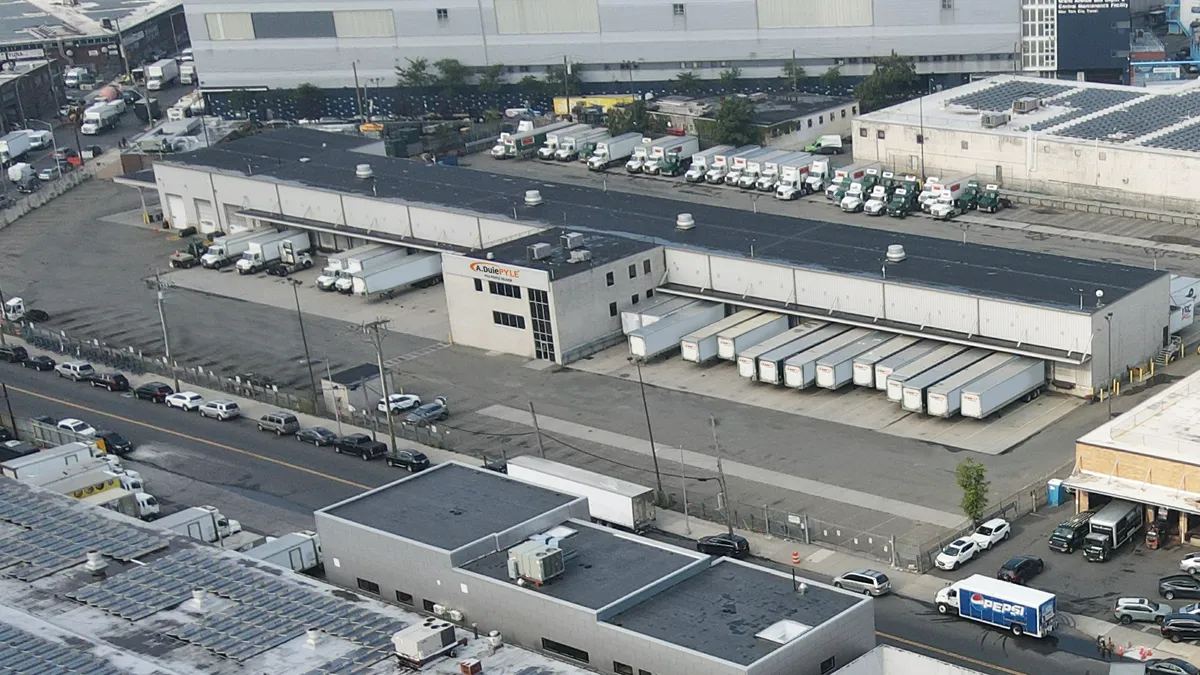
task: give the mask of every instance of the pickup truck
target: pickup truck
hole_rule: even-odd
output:
[[[365,461],[369,461],[378,457],[385,456],[388,450],[387,445],[381,442],[374,441],[368,434],[356,433],[341,437],[333,444],[334,452],[340,454],[346,453],[356,455]]]

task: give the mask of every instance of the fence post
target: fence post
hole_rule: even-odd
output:
[[[892,568],[899,568],[899,563],[898,554],[896,550],[896,544],[895,535],[890,535],[889,540],[891,563]]]
[[[768,505],[763,505],[764,523],[764,532],[770,535],[770,525]]]
[[[803,520],[804,538],[805,544],[811,544],[810,527],[810,520],[806,512],[803,516]]]

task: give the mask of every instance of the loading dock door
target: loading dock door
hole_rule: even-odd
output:
[[[185,203],[182,196],[167,194],[167,201],[168,211],[167,216],[172,227],[179,229],[187,228],[187,223]]]
[[[249,219],[237,213],[243,209],[237,205],[224,204],[225,222],[227,225],[228,234],[232,234],[252,229],[252,225]]]
[[[195,199],[195,204],[198,216],[200,231],[205,232],[213,231],[217,229],[217,223],[216,214],[211,201],[200,199]]]

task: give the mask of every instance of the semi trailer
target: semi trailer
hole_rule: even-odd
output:
[[[423,287],[436,284],[442,275],[441,255],[436,253],[418,253],[395,261],[369,272],[358,274],[352,277],[353,294],[363,297],[376,297],[393,295],[396,291],[411,286]]]
[[[737,358],[739,376],[756,381],[758,373],[758,357],[784,345],[788,344],[812,332],[825,324],[817,323],[807,323],[792,328],[740,352]]]
[[[674,296],[659,295],[655,298],[656,302],[643,306],[641,310],[626,310],[621,312],[622,332],[627,335],[635,330],[654,323],[660,319],[699,301],[689,298]]]
[[[993,353],[985,349],[969,349],[946,361],[905,381],[902,387],[901,402],[903,408],[911,412],[922,413],[926,411],[927,402],[926,397],[928,388],[943,381],[985,359]]]
[[[306,231],[296,230],[287,230],[272,237],[255,239],[248,244],[247,248],[236,263],[236,269],[239,274],[256,274],[281,259],[281,247],[286,245],[292,250],[298,252],[311,250],[310,234]]]
[[[756,310],[741,310],[716,322],[703,327],[683,337],[680,342],[681,355],[684,360],[696,363],[703,363],[718,356],[718,334],[760,316],[763,312]]]
[[[853,382],[854,368],[854,360],[861,355],[895,338],[895,334],[884,332],[875,332],[837,350],[827,355],[816,362],[816,385],[828,389],[836,389]]]
[[[602,171],[622,163],[630,157],[634,148],[642,142],[642,135],[637,132],[629,132],[602,142],[598,143],[592,156],[587,159],[588,169],[592,171]]]
[[[802,389],[814,385],[816,377],[816,362],[820,359],[873,333],[867,328],[852,328],[845,332],[807,350],[789,357],[784,363],[784,385],[791,388]]]
[[[643,530],[652,524],[656,518],[654,489],[630,482],[536,457],[525,455],[507,460],[507,473],[509,477],[563,493],[586,497],[588,502],[589,514],[593,520],[637,532]]]
[[[886,379],[886,389],[888,400],[899,404],[903,399],[903,387],[907,381],[944,362],[968,350],[965,346],[953,344],[943,344],[916,359],[893,371]]]
[[[786,361],[793,356],[803,353],[821,344],[837,337],[849,331],[851,327],[838,324],[824,324],[815,330],[799,338],[767,352],[758,357],[758,381],[778,385],[784,384],[784,370]]]
[[[296,572],[304,572],[318,567],[322,561],[322,553],[318,533],[310,531],[303,531],[284,535],[278,538],[268,538],[267,542],[244,551],[246,556],[281,566]]]
[[[789,316],[767,312],[738,325],[728,328],[717,335],[718,356],[725,360],[735,361],[739,353],[765,340],[775,336],[789,329]]]
[[[1002,353],[994,353],[986,358],[929,387],[926,393],[926,414],[947,418],[959,413],[961,406],[961,398],[962,390],[989,373],[1012,362],[1020,357]]]
[[[364,255],[378,249],[386,250],[392,248],[379,244],[371,244],[362,246],[329,256],[326,265],[322,270],[316,281],[316,285],[320,290],[333,291],[337,280],[345,268],[345,261],[349,258]]]
[[[349,256],[344,259],[342,272],[334,284],[334,288],[338,293],[351,294],[354,288],[354,276],[368,274],[392,263],[407,257],[408,253],[407,249],[391,246],[385,246],[380,249],[373,250],[356,256]]]
[[[897,336],[854,358],[852,366],[852,381],[857,386],[875,388],[875,366],[878,362],[899,352],[918,342],[919,338],[908,336]]]
[[[631,332],[628,337],[631,355],[636,358],[647,360],[669,351],[678,350],[682,337],[704,326],[720,320],[725,314],[725,305],[698,301],[655,322]]]
[[[734,146],[726,145],[721,145],[693,154],[691,160],[691,164],[688,170],[684,175],[685,182],[696,183],[704,182],[706,173],[712,168],[713,162],[717,155],[732,150]]]
[[[894,371],[923,356],[938,347],[940,343],[928,340],[922,340],[878,361],[874,368],[874,385],[877,390],[886,391],[888,378]]]
[[[990,373],[962,390],[961,414],[966,417],[984,419],[995,412],[1020,399],[1027,401],[1039,396],[1046,383],[1046,370],[1044,361],[1022,357],[1019,361],[1009,364]]]

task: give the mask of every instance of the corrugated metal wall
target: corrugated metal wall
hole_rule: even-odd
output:
[[[849,26],[870,26],[873,22],[873,0],[757,0],[758,22],[760,28],[840,27]]]
[[[494,0],[497,31],[501,35],[596,32],[600,30],[599,13],[596,0]]]

